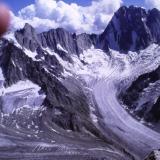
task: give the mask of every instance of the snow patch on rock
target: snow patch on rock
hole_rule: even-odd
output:
[[[2,37],[4,38],[13,43],[14,43],[15,46],[21,49],[22,49],[22,47],[17,41],[15,37],[14,32],[8,32]]]
[[[60,44],[57,44],[57,49],[66,53],[68,53],[68,51],[63,48]]]
[[[36,56],[38,55],[36,51],[34,52],[31,51],[27,49],[24,49],[24,51],[28,57],[32,58],[34,61],[37,61]]]

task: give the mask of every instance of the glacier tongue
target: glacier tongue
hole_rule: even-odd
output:
[[[32,109],[36,109],[40,107],[42,104],[46,96],[45,95],[40,93],[41,88],[37,85],[28,80],[24,81],[20,81],[17,83],[7,88],[3,88],[2,94],[0,98],[2,106],[2,112],[6,114],[8,114],[12,113],[16,110],[26,106],[32,108]]]

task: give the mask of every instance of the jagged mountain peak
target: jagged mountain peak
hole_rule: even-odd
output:
[[[155,14],[160,14],[160,11],[156,8],[152,8],[154,9],[148,10],[148,13],[152,13],[151,12]]]
[[[34,28],[29,24],[25,24],[24,28],[16,32],[15,36],[18,41],[21,45],[25,40],[24,46],[34,52],[40,44],[44,48],[48,47],[52,49],[57,53],[60,48],[56,46],[59,45],[66,51],[69,53],[78,55],[92,46],[96,48],[101,49],[107,52],[111,49],[119,51],[126,53],[129,51],[138,51],[147,47],[154,42],[159,44],[160,40],[160,32],[158,28],[160,28],[160,11],[157,9],[153,9],[148,11],[141,7],[129,6],[130,7],[122,6],[115,13],[103,33],[99,35],[94,34],[90,35],[85,33],[78,35],[76,33],[72,33],[62,28],[52,29],[48,31],[38,34]],[[28,44],[28,46],[25,45]]]
[[[153,9],[148,11],[143,8],[139,7],[131,6],[127,7],[122,5],[115,13],[111,20],[102,34],[98,35],[94,34],[90,35],[85,33],[78,35],[76,33],[72,33],[62,28],[52,29],[48,31],[41,33],[37,33],[36,30],[30,24],[26,23],[23,29],[21,29],[15,32],[15,36],[19,44],[24,47],[34,52],[39,48],[49,48],[55,51],[56,53],[59,52],[60,56],[65,57],[66,60],[66,53],[71,54],[75,54],[79,55],[81,53],[85,50],[90,48],[93,46],[98,49],[101,49],[107,52],[111,49],[119,51],[123,53],[127,53],[129,51],[138,51],[147,47],[154,42],[159,44],[160,40],[160,30],[159,32],[160,24],[160,11],[157,9]]]
[[[130,7],[123,6],[119,8],[119,9],[114,15],[105,30],[101,35],[102,43],[104,43],[104,46],[108,44],[109,48],[116,50],[125,52],[132,51],[137,51],[143,49],[147,47],[152,43],[159,43],[160,39],[159,40],[160,35],[159,31],[160,25],[160,11],[156,9],[153,9],[148,11],[143,8],[139,7],[130,6]]]
[[[124,15],[129,14],[127,13],[133,14],[134,11],[134,15],[136,13],[137,14],[138,13],[142,16],[144,15],[142,14],[147,14],[147,12],[144,8],[140,7],[137,7],[132,5],[128,7],[126,6],[122,6],[117,10],[118,11],[114,13],[117,14],[119,14],[117,13]]]
[[[75,32],[74,34],[62,28],[51,29],[51,30],[45,32],[39,33],[36,32],[36,28],[35,30],[30,24],[26,23],[24,27],[24,28],[21,29],[16,31],[15,34],[14,34],[17,41],[22,47],[27,49],[33,52],[36,52],[38,48],[38,50],[40,50],[48,48],[54,51],[60,55],[63,59],[67,60],[71,59],[68,57],[73,54],[79,55],[81,53],[85,50],[91,48],[91,46],[95,46],[96,44],[97,39],[97,35],[90,35],[85,33],[83,34],[77,35]]]
[[[28,23],[26,23],[22,29],[16,31],[15,33],[19,33],[27,37],[30,37],[31,38],[36,35],[36,30],[33,28],[35,27],[31,27],[33,26]]]
[[[24,28],[24,29],[28,30],[29,28],[30,30],[35,28],[31,27],[33,26],[28,23],[25,23]]]

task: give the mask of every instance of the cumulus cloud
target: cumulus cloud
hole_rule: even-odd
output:
[[[103,31],[107,25],[114,13],[120,6],[122,2],[122,0],[93,0],[90,6],[83,7],[83,6],[78,5],[75,3],[68,4],[63,1],[49,0],[35,0],[35,3],[28,6],[27,6],[19,11],[17,16],[15,16],[12,12],[12,26],[15,28],[22,28],[27,21],[29,23],[39,31],[44,31],[53,28],[61,27],[66,29],[72,32],[83,33],[81,32],[94,33],[99,33]]]
[[[151,9],[154,8],[160,9],[160,0],[145,0],[145,5],[146,3],[147,8]]]

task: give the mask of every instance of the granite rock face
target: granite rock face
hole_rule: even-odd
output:
[[[159,122],[160,118],[160,99],[159,101],[160,95],[159,91],[160,83],[160,67],[157,68],[157,69],[149,73],[144,74],[138,77],[124,93],[123,92],[121,96],[123,103],[130,107],[128,108],[132,110],[133,110],[135,114],[142,118],[143,118],[147,121],[152,122]]]
[[[149,44],[154,43],[159,43],[159,38],[160,32],[159,34],[160,20],[160,11],[156,9],[151,10],[147,12],[145,9],[139,7],[129,6],[131,7],[122,6],[114,15],[112,19],[109,24],[105,30],[100,36],[100,44],[104,46],[107,46],[112,49],[123,52],[133,51],[137,51],[146,48]]]
[[[78,35],[74,34],[71,33],[62,28],[53,29],[48,31],[49,32],[45,32],[38,34],[37,34],[35,30],[31,25],[27,24],[26,24],[24,28],[15,32],[15,36],[19,44],[23,47],[32,51],[33,52],[41,50],[43,48],[48,48],[54,51],[60,55],[63,59],[68,60],[72,60],[68,57],[71,56],[73,54],[79,55],[81,53],[85,50],[91,48],[91,46],[96,46],[97,42],[98,36],[93,34],[94,35],[82,34]]]

